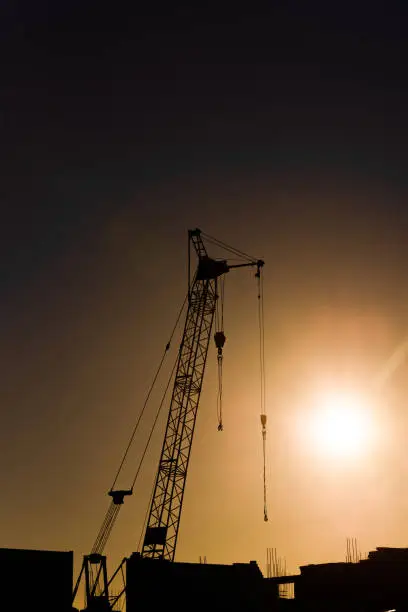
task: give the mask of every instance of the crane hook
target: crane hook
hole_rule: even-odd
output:
[[[218,357],[221,357],[222,355],[223,348],[226,340],[226,337],[223,331],[217,331],[214,335],[214,339],[215,343],[218,353]]]
[[[267,507],[267,497],[266,492],[267,494],[266,479],[266,434],[267,414],[261,414],[260,416],[262,428],[263,450],[263,476],[264,498],[264,522],[268,522]]]
[[[218,395],[217,399],[218,425],[218,431],[223,431],[222,412],[222,371],[223,349],[226,340],[226,336],[222,330],[220,330],[215,332],[214,337],[215,344],[217,349],[218,373]]]

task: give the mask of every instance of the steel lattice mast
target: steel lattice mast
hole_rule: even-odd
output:
[[[144,557],[174,560],[177,538],[190,454],[208,349],[215,312],[217,296],[216,289],[218,277],[227,272],[229,268],[225,260],[220,261],[209,258],[202,240],[200,230],[190,230],[189,237],[198,256],[198,267],[190,290],[187,316],[181,344],[167,424],[159,465],[142,551]]]

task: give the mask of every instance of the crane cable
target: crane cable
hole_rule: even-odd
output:
[[[169,377],[156,414],[150,433],[139,463],[132,485],[132,490],[134,486],[138,477],[149,445],[155,428],[167,394],[169,388],[176,368],[178,362],[179,354],[177,354],[171,373]],[[152,500],[154,495],[155,483],[153,483],[153,486],[148,507],[146,513],[144,522],[141,533],[139,539],[138,546],[138,550],[140,550],[140,545],[142,536],[145,531],[145,527],[148,519],[148,515]]]
[[[206,241],[227,251],[239,257],[247,260],[251,262],[256,262],[257,258],[252,256],[229,245],[201,231],[202,236],[206,239]]]
[[[144,449],[134,478],[132,484],[132,490],[133,490],[141,469],[144,460],[155,428],[162,408],[169,388],[175,371],[179,356],[178,353],[169,377],[163,394],[157,411]]]
[[[92,549],[92,554],[102,554],[103,551],[115,523],[121,507],[124,501],[124,496],[131,495],[150,441],[159,414],[157,414],[137,471],[130,490],[128,491],[113,491],[126,460],[148,402],[164,362],[166,356],[169,350],[176,330],[188,298],[186,295],[179,312],[169,340],[166,345],[158,367],[149,390],[126,449],[119,466],[112,484],[109,494],[112,498],[110,505],[100,528]],[[164,399],[163,397],[159,410],[161,409]],[[168,382],[165,393],[166,393],[170,383]],[[172,376],[174,371],[174,365],[171,376]]]
[[[263,289],[263,277],[261,271],[261,267],[258,267],[256,275],[258,286],[258,313],[259,335],[260,376],[260,395],[261,417],[263,448],[263,482],[264,504],[264,521],[268,522],[267,503],[266,469],[266,424],[267,420],[266,409],[265,371],[265,353],[264,330],[264,312]]]
[[[143,406],[131,435],[130,439],[117,471],[110,490],[113,491],[130,449],[139,426],[141,420],[160,372],[162,368],[165,358],[171,346],[172,341],[188,298],[188,296],[186,296],[180,309],[169,339],[166,345],[158,367],[148,392]]]
[[[216,307],[216,331],[214,335],[214,338],[217,350],[218,378],[217,409],[218,431],[223,431],[222,399],[222,375],[223,353],[223,348],[226,338],[224,332],[224,307],[225,285],[225,275],[223,275],[220,283],[221,287],[220,300],[221,302],[220,307],[217,298]]]

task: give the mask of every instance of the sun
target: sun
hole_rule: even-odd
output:
[[[369,412],[364,398],[356,393],[342,392],[337,391],[322,394],[317,399],[310,424],[314,446],[326,455],[348,458],[356,457],[366,450],[372,436],[372,425]]]

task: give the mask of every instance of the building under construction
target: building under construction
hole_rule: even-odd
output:
[[[408,548],[389,548],[381,547],[369,553],[368,558],[355,562],[318,564],[300,567],[300,576],[296,579],[295,588],[296,610],[325,610],[359,612],[363,611],[378,612],[384,612],[390,610],[404,611],[408,610]]]
[[[264,611],[277,609],[278,592],[277,585],[264,579],[262,572],[255,561],[225,565],[201,563],[176,563],[164,560],[158,561],[142,557],[136,553],[127,560],[127,575],[126,598],[128,612],[152,608],[162,610],[174,606],[179,612],[188,612],[198,608],[211,611],[240,610]],[[170,601],[175,596],[176,601]]]
[[[264,577],[256,561],[226,565],[202,563],[182,563],[144,558],[136,552],[125,561],[126,597],[117,607],[105,608],[101,599],[98,610],[115,609],[128,611],[175,609],[180,612],[202,609],[214,611],[264,612],[276,610],[354,612],[406,612],[408,608],[408,548],[378,548],[365,559],[355,562],[328,563],[302,566],[298,575]],[[40,610],[44,612],[72,612],[73,553],[33,550],[0,549],[2,602],[2,610],[21,612]],[[281,585],[294,583],[293,597],[282,596]]]

